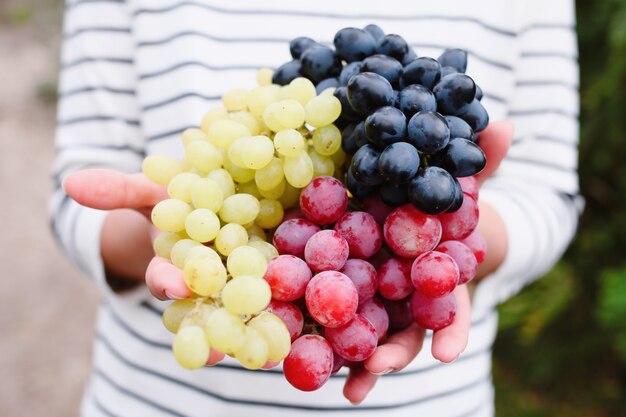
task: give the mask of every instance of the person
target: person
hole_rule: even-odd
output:
[[[577,171],[578,111],[578,74],[573,1],[561,0],[546,3],[536,0],[453,2],[359,1],[355,0],[302,2],[279,0],[230,2],[223,0],[186,1],[174,0],[69,0],[65,12],[57,130],[56,187],[51,200],[51,226],[65,252],[103,290],[94,345],[94,365],[81,407],[82,416],[306,416],[310,415],[397,416],[490,416],[494,414],[491,352],[497,328],[497,305],[546,272],[558,260],[575,233],[580,209]],[[212,366],[191,372],[178,367],[170,351],[172,337],[163,326],[160,317],[169,300],[188,297],[180,271],[163,259],[154,257],[151,242],[155,232],[147,218],[153,205],[165,197],[164,190],[138,174],[145,154],[163,153],[181,157],[180,132],[198,125],[205,111],[218,104],[222,94],[234,87],[254,87],[257,68],[275,67],[288,60],[288,40],[304,35],[328,44],[339,28],[374,23],[406,38],[419,55],[436,57],[447,47],[465,48],[469,54],[468,72],[484,90],[483,102],[493,121],[479,138],[490,163],[481,175],[480,230],[487,238],[488,254],[469,296],[465,286],[457,288],[459,310],[453,326],[432,334],[413,326],[391,338],[359,369],[333,376],[321,390],[305,394],[288,385],[279,369],[249,372],[227,358],[211,357]]]

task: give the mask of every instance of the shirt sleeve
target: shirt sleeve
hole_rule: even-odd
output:
[[[547,272],[561,257],[575,233],[582,205],[582,199],[579,194],[577,169],[578,151],[578,113],[579,109],[577,52],[573,1],[559,0],[541,5],[536,2],[519,2],[517,9],[519,50],[515,74],[515,87],[510,102],[507,117],[515,124],[515,133],[511,149],[496,174],[485,183],[480,198],[494,207],[503,219],[508,237],[508,250],[505,260],[497,271],[484,279],[478,286],[474,304],[479,308],[490,308],[514,295],[522,288]]]
[[[51,228],[57,240],[73,262],[96,281],[104,291],[111,291],[106,284],[103,264],[100,253],[100,233],[106,212],[80,206],[66,195],[62,187],[62,180],[70,173],[85,168],[104,167],[126,172],[139,171],[144,154],[144,141],[140,132],[139,111],[135,94],[136,76],[133,58],[134,48],[128,4],[122,1],[84,2],[67,2],[64,18],[64,35],[62,48],[56,138],[57,156],[53,167],[54,189],[50,203]]]

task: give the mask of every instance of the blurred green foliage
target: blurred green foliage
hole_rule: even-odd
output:
[[[500,334],[496,344],[494,366],[498,415],[531,417],[558,416],[622,416],[626,407],[626,234],[626,5],[624,0],[578,0],[577,5],[579,48],[581,107],[580,183],[586,206],[576,239],[560,263],[544,278],[501,306]]]

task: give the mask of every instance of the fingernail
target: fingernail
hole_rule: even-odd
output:
[[[176,300],[180,300],[185,298],[187,297],[182,297],[172,293],[167,290],[164,292],[166,297],[169,299]]]
[[[362,402],[356,402],[350,401],[350,402],[353,406],[357,406]]]
[[[390,367],[378,373],[373,373],[373,374],[381,376],[392,372],[396,370],[394,369],[396,368]]]

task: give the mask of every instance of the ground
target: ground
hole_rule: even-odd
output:
[[[3,378],[0,394],[0,415],[9,417],[66,417],[77,416],[80,399],[89,370],[95,311],[99,301],[97,291],[90,279],[80,274],[61,253],[49,232],[47,207],[52,185],[50,172],[54,155],[54,131],[55,109],[50,98],[56,78],[58,34],[61,28],[53,26],[49,33],[33,29],[34,24],[7,24],[0,9],[0,138],[2,149],[0,156],[0,218],[4,226],[0,239],[0,274],[2,278],[0,312],[0,374]]]

